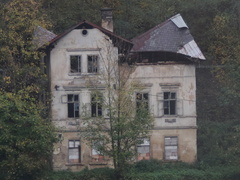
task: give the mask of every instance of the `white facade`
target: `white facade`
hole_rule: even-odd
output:
[[[49,55],[49,62],[50,84],[52,98],[51,113],[53,123],[55,124],[59,131],[59,142],[55,144],[54,148],[53,161],[54,169],[66,169],[77,170],[85,167],[112,166],[110,161],[102,163],[92,162],[92,158],[94,151],[85,144],[81,142],[78,132],[81,121],[82,113],[90,111],[91,95],[92,87],[100,89],[104,93],[105,83],[103,77],[109,67],[117,67],[116,64],[118,62],[119,50],[112,42],[111,37],[96,27],[86,29],[74,29],[52,43],[52,48]],[[139,152],[146,152],[141,159],[146,159],[153,158],[161,160],[177,160],[191,163],[195,161],[197,152],[196,141],[196,86],[195,67],[193,63],[177,63],[173,58],[170,63],[163,62],[155,64],[135,64],[135,71],[131,74],[130,79],[139,80],[144,87],[140,92],[148,94],[149,109],[153,114],[155,119],[154,126],[149,143],[142,144],[150,147],[146,148],[139,148]],[[73,106],[67,106],[70,100]],[[112,78],[115,77],[113,72]],[[103,116],[105,112],[103,109]]]

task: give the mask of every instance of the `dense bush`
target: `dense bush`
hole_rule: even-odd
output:
[[[205,164],[200,163],[192,164],[192,165],[184,163],[179,162],[173,163],[168,163],[156,160],[151,160],[149,161],[140,161],[130,167],[128,167],[125,176],[122,180],[239,180],[240,174],[240,168],[237,166],[215,166],[211,167]],[[80,172],[61,171],[57,172],[53,172],[48,175],[47,180],[114,180],[115,178],[114,176],[116,172],[112,169],[108,168],[100,168],[98,169],[88,170],[86,169]]]
[[[92,170],[84,169],[84,170],[79,172],[63,171],[50,172],[45,178],[45,179],[50,180],[113,180],[114,178],[114,173],[115,173],[113,169],[107,168],[97,168]]]

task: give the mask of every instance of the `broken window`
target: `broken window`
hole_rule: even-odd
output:
[[[98,56],[96,55],[88,55],[88,73],[97,73],[98,71]]]
[[[68,145],[68,153],[69,163],[79,163],[81,162],[80,155],[81,154],[80,141],[78,140],[69,140]]]
[[[174,92],[164,92],[164,115],[175,115],[176,113],[176,93]]]
[[[165,137],[165,160],[177,160],[178,158],[178,137],[176,136],[168,136],[170,137]]]
[[[81,56],[77,55],[73,55],[75,56],[70,56],[70,72],[73,73],[81,73]]]
[[[102,97],[103,98],[101,94],[92,94],[91,101],[91,116],[94,117],[102,116],[102,99],[103,101]]]
[[[149,103],[148,97],[148,93],[136,93],[136,106],[137,110],[138,110],[143,108],[147,110],[149,109],[149,105],[148,101]]]
[[[145,138],[143,139],[141,144],[137,145],[137,158],[138,162],[140,160],[149,160],[150,158],[150,142],[148,138]]]
[[[103,143],[102,141],[93,141],[92,144],[92,161],[96,162],[103,161],[104,161],[104,156],[102,152],[100,150],[102,149]]]
[[[68,97],[68,117],[73,118],[79,117],[79,95],[73,94],[68,94],[67,99]]]

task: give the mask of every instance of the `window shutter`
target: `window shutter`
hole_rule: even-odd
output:
[[[163,102],[163,93],[158,93],[157,95],[158,109],[158,116],[163,116],[164,115]]]
[[[62,95],[61,98],[61,103],[66,104],[68,102],[67,95]]]
[[[182,116],[183,114],[183,100],[179,100],[178,98],[177,103],[176,107],[177,105],[176,109],[177,107],[176,111],[177,109],[176,113],[177,115]]]

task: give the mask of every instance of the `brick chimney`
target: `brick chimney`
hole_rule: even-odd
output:
[[[114,9],[110,8],[102,8],[101,11],[102,22],[101,26],[106,29],[112,32],[113,32],[113,21],[112,10]]]

